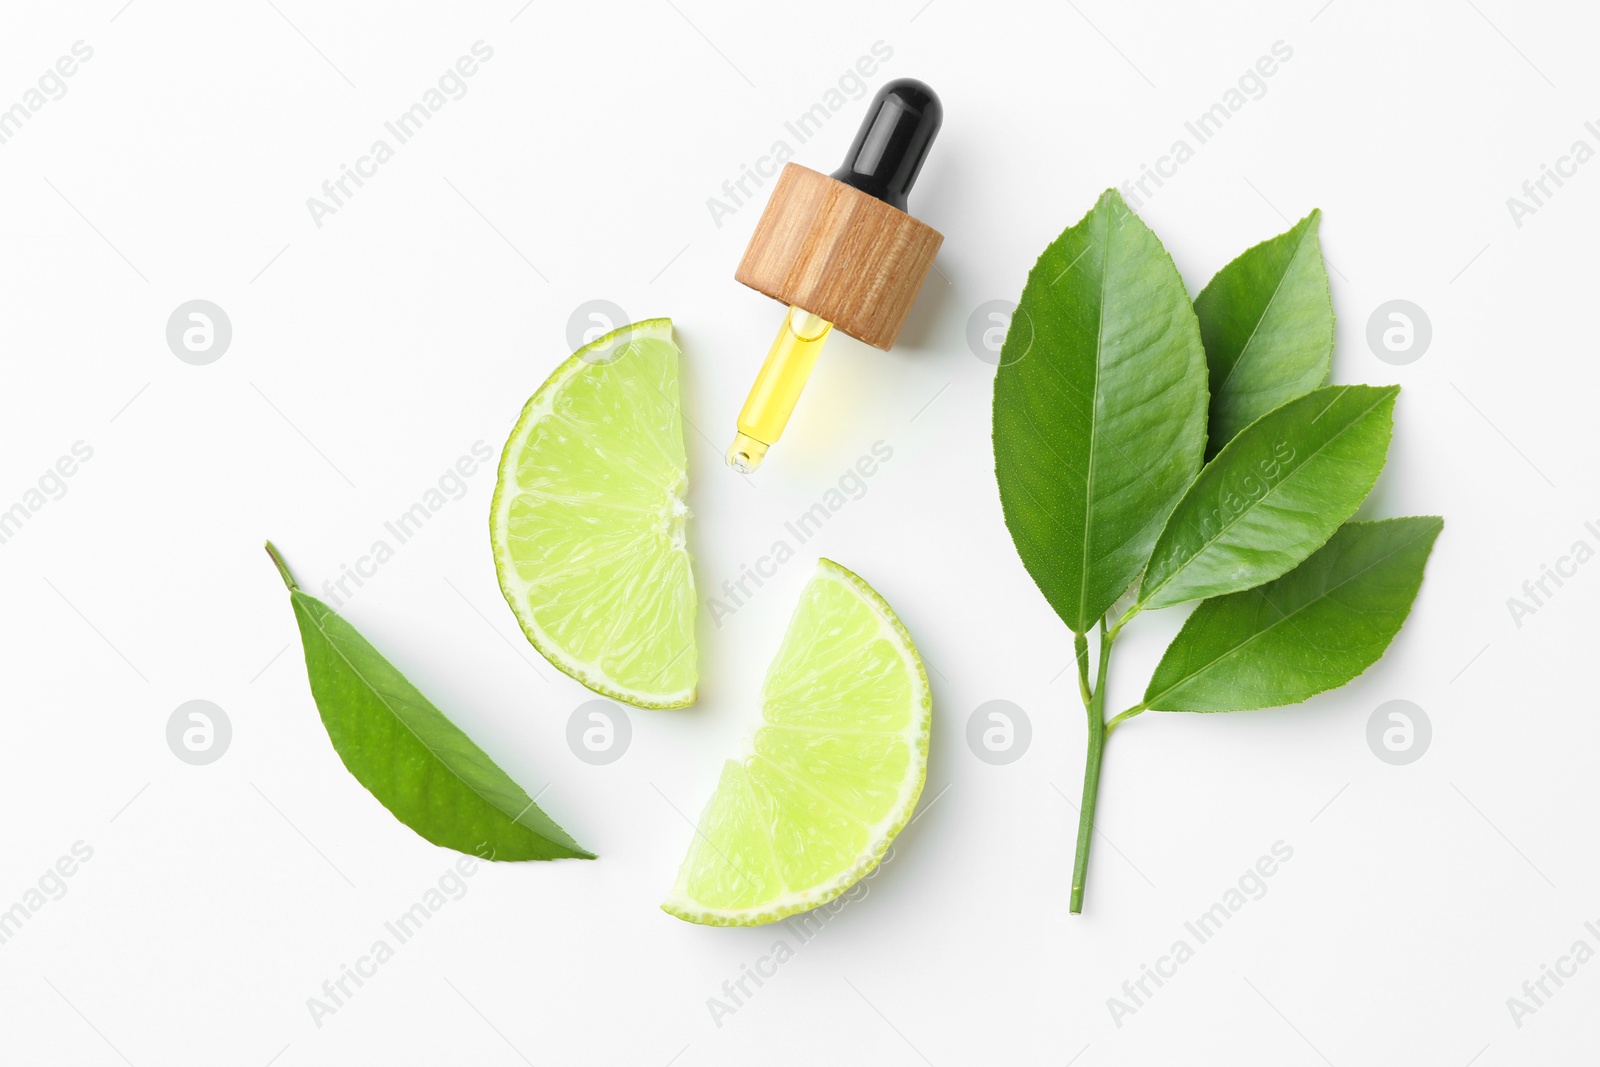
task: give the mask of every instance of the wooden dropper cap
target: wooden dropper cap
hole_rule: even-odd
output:
[[[829,177],[793,163],[786,163],[734,276],[740,282],[784,304],[800,307],[864,343],[888,351],[899,334],[944,237],[906,212],[907,197],[943,119],[940,100],[926,84],[910,78],[891,81],[877,92],[842,166]]]

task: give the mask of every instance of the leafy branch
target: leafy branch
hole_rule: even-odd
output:
[[[1088,717],[1088,744],[1071,900],[1071,912],[1080,912],[1106,741],[1118,725],[1146,711],[1221,712],[1293,704],[1349,682],[1382,656],[1409,613],[1442,521],[1437,516],[1351,522],[1386,461],[1398,386],[1326,386],[1334,335],[1331,297],[1318,239],[1316,210],[1284,234],[1249,249],[1219,272],[1192,303],[1169,254],[1114,190],[1108,190],[1089,213],[1048,247],[1031,271],[1015,314],[1027,327],[1008,332],[994,386],[995,471],[1005,519],[1024,567],[1072,633],[1080,694]],[[1167,649],[1139,702],[1107,719],[1105,705],[1112,648],[1123,628],[1142,612],[1200,601]],[[1091,679],[1088,633],[1098,630],[1098,663]],[[1113,619],[1115,605],[1132,589],[1133,603]]]

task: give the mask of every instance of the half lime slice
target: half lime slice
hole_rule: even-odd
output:
[[[717,790],[708,804],[663,910],[686,921],[721,926],[765,924],[833,900],[874,868],[910,817],[925,782],[932,699],[924,667],[907,631],[884,600],[862,578],[825,558],[806,587],[762,690],[762,721],[745,756],[725,763]]]
[[[694,582],[685,538],[687,463],[679,399],[679,350],[672,340],[671,321],[661,317],[622,327],[582,348],[556,370],[527,403],[503,450],[491,511],[490,533],[500,588],[529,640],[554,666],[601,694],[641,707],[681,707],[694,702],[697,679]]]

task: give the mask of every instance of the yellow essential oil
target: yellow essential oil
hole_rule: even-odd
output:
[[[741,473],[750,473],[760,465],[770,445],[779,439],[832,328],[829,322],[796,306],[790,306],[737,420],[737,435],[727,454],[728,465]]]

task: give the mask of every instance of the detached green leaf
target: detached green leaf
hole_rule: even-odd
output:
[[[1403,623],[1418,592],[1429,552],[1444,523],[1441,518],[1429,516],[1344,524],[1322,548],[1294,570],[1270,584],[1203,603],[1191,615],[1164,654],[1147,689],[1143,705],[1152,710],[1203,712],[1246,710],[1295,703],[1351,681],[1380,658]]]
[[[1328,376],[1334,337],[1334,312],[1318,237],[1319,210],[1314,210],[1287,232],[1247,250],[1217,273],[1194,301],[1208,362],[1211,399],[1207,456],[1214,455],[1236,434],[1260,416],[1322,384]]]
[[[311,690],[332,744],[349,772],[400,821],[436,845],[494,860],[543,860],[567,857],[594,858],[537,807],[524,791],[349,624],[324,603],[300,590],[270,542],[267,548],[291,592],[291,601],[302,637]]]
[[[1053,608],[1075,633],[1086,633],[1137,577],[1172,506],[1201,465],[1206,419],[1205,364],[1199,329],[1180,275],[1156,237],[1111,189],[1084,218],[1049,245],[1030,273],[1002,350],[993,399],[996,472],[1005,519],[1023,563]]]
[[[1233,438],[1204,469],[1177,504],[1157,542],[1142,580],[1139,606],[1156,608],[1248,589],[1285,574],[1318,548],[1359,508],[1383,468],[1392,432],[1392,411],[1400,387],[1329,386],[1292,401],[1257,420]]]

